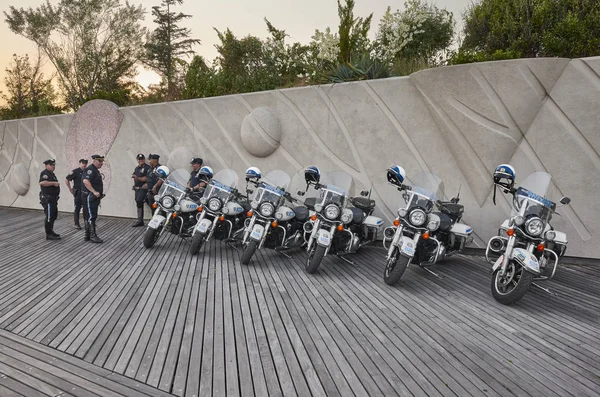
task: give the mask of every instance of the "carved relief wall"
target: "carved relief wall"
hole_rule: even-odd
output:
[[[568,254],[600,258],[600,214],[592,200],[600,194],[600,132],[600,58],[580,59],[524,59],[430,69],[416,73],[410,77],[298,88],[117,109],[111,102],[91,101],[75,114],[0,123],[0,205],[38,209],[38,179],[43,159],[57,158],[56,171],[61,182],[79,158],[96,153],[106,154],[105,181],[109,186],[100,214],[135,217],[135,210],[130,175],[136,164],[135,155],[139,152],[161,154],[160,162],[173,168],[187,167],[191,156],[198,156],[215,169],[232,168],[242,176],[248,166],[257,166],[265,173],[273,169],[281,169],[293,176],[293,191],[303,187],[302,169],[308,165],[317,165],[324,171],[343,169],[353,175],[356,195],[361,189],[373,188],[373,197],[378,203],[377,214],[390,223],[401,199],[397,191],[385,182],[385,169],[392,164],[401,164],[411,176],[422,171],[433,171],[444,180],[447,196],[455,195],[461,188],[461,201],[466,207],[465,220],[477,231],[475,246],[483,247],[510,211],[510,203],[504,198],[498,198],[498,207],[492,204],[491,173],[497,164],[509,162],[517,168],[517,183],[533,171],[545,170],[553,174],[556,191],[572,198],[571,206],[560,208],[561,218],[555,217],[554,226],[569,235]],[[65,189],[58,208],[64,212],[72,209],[72,201]]]

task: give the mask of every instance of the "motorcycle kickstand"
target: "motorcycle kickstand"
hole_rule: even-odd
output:
[[[284,255],[286,258],[291,259],[292,259],[292,257],[283,251],[282,250],[278,250],[280,251],[276,251],[280,254]]]
[[[226,245],[234,249],[239,252],[241,252],[239,248],[238,248],[231,242],[226,242]]]
[[[538,288],[551,295],[552,296],[558,296],[558,294],[553,292],[546,288],[541,286],[538,284],[534,282],[533,281],[532,285]]]
[[[425,266],[419,266],[423,269],[439,279],[444,279],[444,277],[432,271],[427,267]]]
[[[355,263],[352,261],[348,259],[344,256],[339,256],[339,258],[353,266],[355,266]]]

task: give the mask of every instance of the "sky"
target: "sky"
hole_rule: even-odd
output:
[[[232,0],[218,1],[186,0],[183,5],[176,8],[180,11],[193,16],[183,24],[192,30],[192,37],[202,40],[201,45],[195,46],[194,50],[209,60],[215,59],[217,52],[214,45],[219,41],[213,27],[222,31],[229,27],[238,38],[251,34],[265,39],[267,33],[264,20],[265,16],[276,28],[285,30],[289,36],[288,42],[300,42],[306,44],[310,41],[315,29],[323,30],[328,26],[336,31],[338,23],[337,0]],[[27,53],[34,60],[37,53],[36,48],[31,42],[10,32],[6,23],[4,13],[12,5],[18,8],[37,7],[46,0],[0,0],[0,43],[0,90],[4,90],[5,69],[9,66],[13,54],[23,55]],[[389,5],[394,10],[404,8],[404,0],[355,0],[354,16],[364,17],[373,13],[370,37],[374,37],[380,19]],[[433,3],[454,13],[455,18],[460,24],[462,12],[473,0],[432,0]],[[130,0],[130,3],[143,5],[147,12],[144,25],[152,30],[155,26],[152,20],[151,7],[160,4],[160,0]],[[158,81],[158,76],[152,71],[141,71],[138,81],[144,86]],[[46,69],[52,74],[52,69],[48,63]],[[59,0],[51,0],[52,4],[57,4]]]

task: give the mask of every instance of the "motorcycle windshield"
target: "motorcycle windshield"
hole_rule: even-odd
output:
[[[166,179],[165,183],[169,185],[173,186],[182,190],[186,190],[187,183],[190,177],[190,173],[184,169],[177,169],[170,173]]]
[[[224,169],[219,171],[213,176],[212,181],[216,181],[223,185],[227,186],[234,189],[237,188],[238,182],[238,174],[231,169]]]
[[[325,205],[332,202],[343,206],[346,196],[347,197],[352,187],[353,180],[350,174],[344,171],[336,171],[326,174],[323,179],[324,187],[320,190],[319,197],[319,202]]]
[[[409,185],[411,189],[403,195],[406,205],[405,209],[411,209],[415,207],[421,208],[428,212],[433,210],[435,200],[446,200],[443,181],[439,177],[432,173],[428,172],[421,172],[405,180],[405,184]]]
[[[206,199],[205,201],[213,197],[217,197],[223,202],[227,201],[233,190],[233,188],[223,184],[218,181],[213,179],[207,186],[202,197]]]
[[[281,170],[274,170],[268,173],[265,178],[262,178],[261,182],[265,183],[279,190],[285,191],[288,189],[291,179],[288,174]]]
[[[551,214],[555,209],[556,205],[551,199],[553,195],[551,193],[551,175],[545,172],[534,172],[525,179],[517,189],[513,203],[514,208],[517,213],[523,211],[525,218],[532,216],[538,216],[545,222],[549,221]]]

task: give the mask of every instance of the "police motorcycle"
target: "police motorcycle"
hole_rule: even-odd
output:
[[[336,171],[326,174],[328,184],[320,184],[320,172],[316,166],[310,166],[305,169],[306,192],[311,185],[318,191],[319,196],[311,201],[306,198],[305,203],[310,210],[316,211],[305,225],[305,230],[309,235],[307,242],[308,257],[305,266],[305,271],[310,274],[317,271],[323,258],[329,253],[335,254],[347,262],[353,263],[343,256],[356,253],[363,246],[376,240],[378,233],[383,225],[383,220],[372,215],[375,208],[375,201],[365,197],[349,197],[353,181],[351,176],[344,171]],[[367,196],[370,192],[362,190],[360,196]]]
[[[193,192],[186,187],[189,176],[189,172],[183,169],[178,169],[170,173],[168,167],[164,166],[159,166],[156,171],[163,182],[157,195],[155,195],[155,202],[153,206],[154,211],[153,216],[148,225],[143,238],[143,243],[146,248],[151,248],[167,229],[173,234],[182,237],[190,237],[197,222],[199,203],[202,192]],[[205,166],[200,169],[200,176],[207,182],[212,178],[213,172],[210,167]]]
[[[200,214],[193,230],[190,251],[192,255],[198,254],[204,243],[213,238],[229,242],[240,240],[244,229],[244,222],[250,207],[245,196],[237,190],[238,176],[236,172],[230,169],[224,169],[215,174],[205,189],[198,208]]]
[[[460,193],[449,201],[445,201],[443,183],[439,177],[429,172],[422,172],[407,180],[405,170],[401,167],[396,165],[387,169],[387,181],[401,191],[404,202],[397,211],[397,218],[393,221],[393,225],[385,229],[384,234],[383,246],[387,249],[386,264],[384,270],[384,282],[389,285],[394,285],[401,277],[410,263],[415,263],[433,275],[440,277],[427,267],[455,253],[462,251],[473,239],[471,235],[473,231],[471,227],[460,222],[465,208],[458,203]],[[410,181],[411,185],[403,184]],[[437,207],[440,211],[434,212]]]
[[[486,250],[486,260],[493,265],[491,287],[494,298],[502,304],[509,305],[519,301],[533,285],[549,293],[549,290],[538,285],[535,281],[547,280],[554,277],[560,258],[564,256],[567,244],[567,237],[565,233],[555,230],[550,223],[553,214],[557,214],[550,190],[551,175],[545,172],[532,172],[515,190],[514,185],[516,173],[514,168],[507,164],[502,164],[494,171],[494,192],[493,201],[495,205],[496,188],[500,187],[501,191],[513,195],[511,217],[504,221],[498,231],[498,235],[489,240]],[[562,197],[559,202],[565,206],[570,203],[569,197]],[[495,254],[500,256],[495,260],[491,256]]]
[[[301,247],[304,243],[304,233],[303,224],[308,220],[309,212],[306,207],[298,206],[293,208],[286,202],[298,201],[287,192],[291,180],[288,174],[280,170],[273,170],[263,178],[259,169],[251,166],[246,172],[246,181],[256,186],[256,192],[247,188],[248,196],[254,193],[244,231],[243,242],[244,249],[241,258],[241,263],[247,265],[256,251],[264,247],[276,250],[280,252],[284,250]]]

